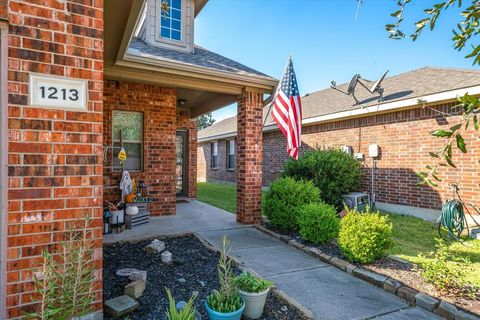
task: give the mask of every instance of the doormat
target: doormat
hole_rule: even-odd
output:
[[[178,199],[177,198],[176,203],[189,203],[189,201],[185,199]]]

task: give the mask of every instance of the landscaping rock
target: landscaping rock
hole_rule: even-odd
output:
[[[125,290],[124,291],[125,295],[126,295],[134,299],[137,299],[142,296],[146,286],[146,282],[143,280],[138,280],[130,283],[125,286]]]
[[[129,276],[134,272],[140,271],[138,269],[132,268],[124,268],[116,271],[116,275],[121,276]]]
[[[388,279],[385,276],[372,272],[359,268],[353,270],[352,274],[358,278],[359,278],[366,281],[379,287],[383,287],[383,283]]]
[[[161,253],[161,259],[162,263],[166,263],[167,264],[172,262],[172,253],[168,251],[165,251]]]
[[[126,295],[124,295],[105,301],[105,312],[115,318],[119,318],[125,316],[133,311],[139,307],[139,303],[137,301]]]
[[[348,273],[353,275],[353,271],[358,268],[355,265],[348,263],[345,268],[345,271]]]
[[[333,264],[333,265],[342,270],[345,271],[346,267],[349,263],[348,262],[337,257],[334,257],[330,259],[329,263]]]
[[[141,280],[146,281],[147,277],[147,271],[142,270],[138,270],[134,272],[129,276],[129,280],[134,281]]]
[[[458,310],[455,315],[455,320],[480,320],[480,318],[468,313],[461,310]]]
[[[440,301],[430,296],[423,293],[418,293],[415,297],[415,302],[417,306],[429,311],[432,312],[436,309],[440,302]]]
[[[319,254],[318,252],[318,256],[322,261],[327,262],[329,263],[332,258],[332,256],[321,251],[320,252]]]
[[[199,280],[198,283],[199,283],[201,287],[205,287],[206,285],[204,281]]]
[[[455,306],[442,300],[439,305],[435,310],[434,313],[449,320],[454,320],[458,310]]]
[[[397,290],[401,287],[401,283],[395,280],[391,279],[387,279],[384,283],[383,286],[384,290],[385,290],[388,292],[396,295],[397,294]]]
[[[288,243],[298,249],[301,250],[305,247],[305,245],[300,243],[297,241],[293,239],[294,240],[290,240]]]
[[[416,296],[418,292],[408,287],[402,286],[397,291],[397,296],[402,299],[411,304],[415,304],[415,296]]]
[[[157,239],[153,239],[151,243],[144,248],[146,251],[157,254],[165,250],[165,244],[164,242]]]
[[[186,283],[186,279],[184,278],[180,278],[176,280],[178,280],[178,282],[182,283]]]

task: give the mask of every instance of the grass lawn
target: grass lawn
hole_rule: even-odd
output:
[[[207,182],[198,182],[197,185],[197,198],[201,201],[211,205],[225,210],[234,213],[236,212],[236,186],[232,184],[221,183]]]
[[[394,226],[393,232],[394,242],[394,247],[390,250],[389,254],[395,255],[413,263],[420,263],[422,258],[417,255],[422,254],[428,257],[429,253],[436,250],[436,243],[435,239],[438,238],[437,228],[434,224],[415,217],[401,215],[390,213],[383,213],[388,215]],[[229,184],[208,182],[208,183],[197,183],[197,195],[199,200],[233,213],[236,211],[236,189],[235,185]],[[480,287],[480,240],[466,240],[463,242],[453,242],[449,243],[449,250],[459,256],[469,259],[472,263],[474,271],[469,274],[468,280]]]
[[[389,253],[400,257],[411,262],[416,263],[422,262],[422,259],[417,254],[423,254],[428,258],[430,252],[435,251],[435,247],[436,243],[435,239],[439,237],[436,226],[434,224],[415,217],[398,215],[399,214],[386,213],[389,217],[394,226],[393,232],[394,242],[394,246]],[[465,239],[465,242],[448,242],[449,251],[453,253],[457,256],[466,258],[472,262],[473,271],[468,276],[468,280],[480,287],[480,240]]]

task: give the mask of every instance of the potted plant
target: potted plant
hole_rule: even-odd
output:
[[[236,283],[240,294],[245,303],[244,315],[251,319],[256,319],[260,318],[263,313],[264,308],[269,291],[273,283],[267,280],[259,278],[247,272],[244,272],[236,278]]]
[[[195,310],[194,306],[194,302],[196,298],[196,295],[191,295],[190,300],[180,307],[177,307],[175,300],[172,295],[170,290],[167,287],[166,290],[169,302],[169,306],[166,312],[165,311],[166,320],[201,320],[201,316],[199,312]]]
[[[213,290],[208,296],[205,302],[206,309],[210,319],[213,320],[240,320],[243,311],[245,307],[245,305],[236,286],[236,282],[231,268],[232,262],[228,255],[230,248],[229,241],[225,235],[222,240],[222,246],[218,266],[218,273],[220,285],[220,290]]]

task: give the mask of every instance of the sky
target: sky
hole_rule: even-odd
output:
[[[197,17],[195,23],[195,40],[196,44],[279,79],[289,55],[292,54],[294,66],[301,95],[320,90],[329,86],[331,80],[336,80],[338,84],[348,81],[354,74],[359,73],[364,79],[375,80],[388,68],[390,76],[425,66],[473,68],[471,60],[465,59],[466,51],[459,52],[453,49],[451,38],[453,29],[460,18],[460,10],[456,7],[442,14],[433,33],[426,29],[417,41],[413,42],[409,39],[397,40],[389,39],[384,25],[388,23],[394,23],[394,18],[389,15],[397,9],[395,0],[363,0],[356,19],[357,0],[209,0],[206,6]],[[413,23],[423,18],[423,10],[438,1],[422,0],[412,2],[405,12],[403,32],[412,32],[414,28]],[[213,117],[218,121],[236,114],[236,104],[213,112]]]

